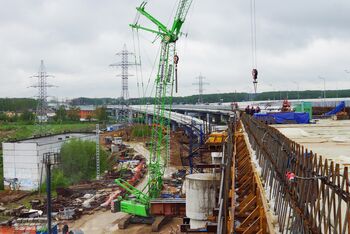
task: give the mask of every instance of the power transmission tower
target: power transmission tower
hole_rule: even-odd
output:
[[[119,111],[117,119],[120,121],[124,121],[128,119],[129,117],[129,112],[127,107],[128,105],[129,93],[128,84],[128,80],[129,76],[133,76],[128,73],[129,69],[129,66],[136,66],[140,65],[140,64],[136,62],[135,55],[134,53],[128,51],[126,45],[125,43],[122,50],[123,51],[121,51],[115,54],[121,57],[121,61],[113,64],[110,64],[110,66],[117,67],[121,67],[121,74],[116,76],[121,76],[122,80],[122,91],[121,93],[122,109]],[[131,55],[134,61],[135,62],[130,62],[130,57]]]
[[[199,94],[198,103],[203,103],[203,101],[202,97],[204,89],[203,86],[205,85],[209,85],[209,83],[205,82],[204,83],[204,79],[207,79],[200,74],[199,76],[194,79],[198,79],[198,82],[194,83],[193,84],[193,85],[197,85],[198,86],[198,90]]]
[[[49,107],[48,109],[47,99],[48,95],[47,94],[47,88],[54,87],[56,86],[52,85],[51,85],[47,83],[47,78],[50,77],[54,77],[48,74],[47,75],[43,59],[41,62],[39,70],[37,75],[32,76],[32,77],[37,78],[37,83],[31,86],[31,87],[36,88],[38,88],[37,102],[36,117],[36,124],[38,124],[40,133],[43,133],[44,124],[47,122],[48,118],[47,114],[48,114]]]
[[[129,56],[135,56],[134,53],[128,51],[125,43],[122,50],[115,55],[121,56],[121,62],[116,63],[109,65],[112,66],[117,67],[121,67],[121,74],[116,76],[121,76],[122,80],[122,87],[121,98],[125,101],[129,99],[128,79],[128,78],[133,75],[128,74],[129,66],[134,66],[141,65],[135,62],[130,62]]]

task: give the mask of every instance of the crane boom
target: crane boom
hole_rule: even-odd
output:
[[[192,0],[180,0],[178,7],[173,25],[171,31],[177,35],[177,37],[180,33],[180,30],[184,22],[187,15],[192,2]]]
[[[175,76],[178,59],[176,52],[176,42],[180,35],[182,26],[188,13],[192,0],[179,0],[177,11],[171,28],[169,29],[163,24],[145,10],[146,1],[139,5],[141,6],[136,8],[139,13],[149,19],[152,23],[156,25],[158,29],[151,29],[141,26],[136,22],[130,26],[135,29],[140,29],[154,33],[161,38],[161,48],[157,75],[155,79],[155,89],[154,108],[152,130],[151,138],[150,157],[148,164],[148,176],[147,191],[148,195],[142,195],[139,190],[135,189],[125,181],[115,181],[122,182],[124,188],[128,188],[128,192],[135,195],[136,199],[140,204],[145,205],[144,209],[149,209],[145,204],[145,200],[159,197],[163,184],[163,177],[166,164],[170,159],[170,118]],[[135,214],[141,214],[144,212],[132,212],[132,210],[137,210],[131,207],[133,203],[125,200],[124,204],[130,207],[122,211]],[[169,107],[168,111],[164,110],[166,106]]]

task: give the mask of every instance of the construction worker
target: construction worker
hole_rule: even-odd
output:
[[[257,105],[256,112],[256,113],[260,113],[261,111],[260,107],[258,106]]]
[[[248,105],[245,109],[245,113],[248,114],[250,114],[250,106]]]
[[[255,109],[253,105],[250,111],[250,115],[252,115],[253,116],[255,112]]]

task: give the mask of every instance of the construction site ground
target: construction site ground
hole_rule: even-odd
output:
[[[101,210],[89,215],[83,215],[80,219],[72,221],[68,224],[71,229],[81,229],[86,234],[119,233],[126,233],[130,234],[143,233],[150,233],[152,228],[151,225],[139,224],[129,225],[127,229],[122,230],[118,228],[118,222],[128,214],[121,212],[113,213],[109,210]],[[149,150],[145,148],[143,142],[124,142],[129,145],[139,154],[145,157],[148,162],[150,155]],[[178,230],[178,225],[182,223],[182,218],[174,218],[161,229],[159,233],[176,233],[175,230]],[[135,188],[142,189],[146,186],[147,182],[147,175]],[[169,175],[175,171],[177,167],[170,166],[165,172],[165,176]]]
[[[83,215],[73,220],[59,221],[61,228],[64,224],[68,224],[71,230],[81,229],[85,233],[150,233],[152,228],[151,225],[139,224],[137,225],[133,224],[129,225],[127,229],[123,230],[118,229],[118,222],[128,214],[120,212],[112,213],[109,206],[105,208],[97,206],[97,207],[88,212],[84,212]],[[172,140],[170,161],[165,171],[164,177],[170,179],[173,173],[177,172],[177,170],[184,168],[182,156],[187,156],[188,152],[188,139],[181,130],[176,132],[172,132],[171,136]],[[12,191],[7,190],[0,193],[0,201],[6,209],[16,209],[20,207],[31,207],[30,202],[35,199],[40,200],[45,200],[45,194],[38,195],[36,192]],[[150,153],[145,143],[149,140],[147,137],[132,137],[128,131],[122,132],[117,132],[107,132],[101,135],[100,141],[102,146],[108,149],[108,145],[105,145],[104,137],[109,136],[113,137],[117,134],[123,137],[124,142],[123,143],[131,147],[135,151],[135,155],[141,155],[148,161],[150,157]],[[161,228],[160,233],[176,233],[176,230],[179,230],[179,226],[182,222],[182,218],[175,218]],[[135,186],[139,189],[143,189],[147,183],[147,175]],[[70,187],[78,187],[95,186],[94,181],[91,182],[73,185]],[[177,189],[165,185],[164,192],[171,193]],[[7,220],[9,216],[0,216],[1,221]],[[97,181],[99,189],[101,189],[101,181]]]
[[[87,214],[73,221],[68,221],[58,222],[61,224],[67,223],[74,228],[79,228],[85,231],[85,233],[99,233],[98,231],[110,226],[114,223],[113,222],[125,216],[125,214],[121,213],[111,213],[110,206],[105,208],[101,207],[97,203],[97,207],[92,209],[90,212],[85,212]],[[0,192],[0,205],[1,209],[5,209],[8,211],[13,211],[17,210],[31,207],[30,202],[35,199],[40,200],[45,200],[46,195],[41,193],[41,195],[36,192],[20,191],[14,191],[6,190]],[[137,154],[142,155],[148,162],[149,156],[149,152],[144,146],[144,142],[124,142],[129,146],[134,149]],[[92,191],[95,185],[93,180],[90,184],[83,184],[87,182],[80,184],[73,185],[69,187],[82,187],[91,186]],[[7,215],[3,211],[0,215],[0,221],[5,221],[10,219],[13,214]],[[147,182],[147,178],[145,177],[137,184],[137,188],[144,188]],[[106,188],[107,190],[108,185],[106,183]],[[99,181],[95,183],[102,183]],[[44,210],[44,208],[39,210]],[[69,223],[72,222],[72,225]]]
[[[327,158],[343,165],[350,165],[350,158],[348,154],[350,150],[350,120],[339,120],[325,119],[317,120],[315,124],[299,124],[277,125],[271,125],[280,131],[284,135],[309,149],[312,149],[313,152],[323,156]]]
[[[151,233],[152,229],[151,225],[141,224],[133,224],[129,225],[127,229],[119,229],[118,226],[119,221],[127,215],[121,212],[113,213],[109,211],[100,211],[88,216],[84,216],[80,219],[69,225],[73,229],[79,229],[83,230],[85,234],[102,234],[107,233],[126,234]],[[178,230],[178,225],[182,223],[182,218],[174,218],[161,229],[159,233],[176,233],[175,230]]]
[[[119,220],[126,216],[126,214],[122,212],[112,213],[110,210],[100,211],[94,213],[90,215],[86,215],[77,220],[70,222],[68,226],[72,229],[81,229],[85,234],[94,233],[123,233],[118,231],[118,220]],[[138,153],[145,157],[148,162],[150,153],[143,145],[143,143],[135,142],[124,142],[131,146]],[[135,188],[142,189],[146,185],[147,181],[147,177],[144,177],[142,181]]]

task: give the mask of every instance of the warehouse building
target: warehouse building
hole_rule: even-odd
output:
[[[2,143],[3,151],[3,169],[5,181],[4,182],[5,187],[10,186],[10,181],[17,181],[17,184],[20,190],[33,190],[38,189],[40,183],[44,182],[45,176],[45,168],[42,162],[43,154],[49,152],[59,152],[63,143],[72,139],[91,140],[95,140],[95,134],[91,133],[68,133],[66,134],[60,134],[28,139],[19,141]]]

